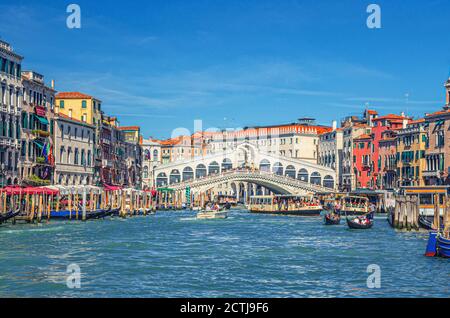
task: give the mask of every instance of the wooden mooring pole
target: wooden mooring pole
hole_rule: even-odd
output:
[[[397,229],[405,229],[409,231],[419,229],[418,221],[419,217],[419,204],[417,196],[402,196],[404,195],[395,197],[395,205],[393,219],[393,227]]]

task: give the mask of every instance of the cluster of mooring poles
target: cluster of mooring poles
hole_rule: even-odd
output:
[[[110,216],[119,216],[124,217],[138,215],[145,215],[154,213],[158,207],[157,202],[161,200],[156,191],[146,191],[129,188],[125,189],[113,186],[99,187],[82,185],[70,187],[58,186],[34,187],[26,187],[10,186],[0,189],[0,224],[9,221],[13,223],[20,221],[30,223],[53,219],[81,220],[98,219]]]

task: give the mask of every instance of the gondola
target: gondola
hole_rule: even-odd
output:
[[[354,219],[351,219],[347,218],[347,223],[349,227],[349,228],[354,229],[368,229],[372,228],[374,222],[372,221],[374,220],[369,220],[369,223],[365,224],[362,224],[354,222]]]
[[[426,216],[421,215],[420,214],[418,222],[419,221],[420,228],[421,227],[427,230],[435,230],[433,227],[433,222],[429,220],[428,219]],[[443,228],[443,219],[441,216],[441,222],[440,222],[442,230]]]
[[[115,216],[119,216],[120,214],[120,207],[116,208],[115,208],[111,210],[111,214],[109,215]]]
[[[388,222],[392,228],[393,226],[394,228],[394,211],[393,213],[392,211],[388,213],[388,217],[387,218]]]
[[[7,213],[3,214],[0,214],[0,224],[4,223],[9,220],[13,218],[14,218],[20,214],[20,208],[19,208],[15,211],[11,211]]]
[[[331,214],[326,214],[324,217],[325,225],[339,225],[341,220],[341,218],[339,214],[329,213]]]
[[[90,211],[86,211],[86,220],[94,219],[98,219],[103,218],[106,216],[107,211],[110,211],[106,209],[96,209],[98,210]]]

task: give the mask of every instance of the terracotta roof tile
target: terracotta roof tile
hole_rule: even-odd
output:
[[[369,135],[365,134],[361,135],[358,137],[353,139],[356,140],[369,139],[373,138]]]
[[[56,99],[92,99],[92,96],[78,92],[61,92],[56,95]]]
[[[136,131],[140,130],[140,127],[138,126],[122,126],[124,127],[119,127],[119,130],[124,131],[129,131],[127,130]]]

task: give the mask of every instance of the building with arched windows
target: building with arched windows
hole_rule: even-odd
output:
[[[64,185],[68,186],[73,185],[81,185],[85,180],[88,185],[94,184],[95,177],[94,170],[95,128],[94,126],[70,117],[64,114],[58,113],[56,110],[54,121],[54,149],[55,163],[54,184]]]
[[[20,120],[23,98],[23,87],[21,79],[21,65],[23,57],[15,53],[10,45],[4,41],[0,41],[0,185],[20,184],[20,175],[17,168],[19,164],[21,147],[21,124]]]
[[[21,151],[19,169],[23,185],[48,185],[53,181],[54,167],[54,147],[53,136],[54,106],[55,96],[54,83],[52,80],[52,87],[45,86],[44,76],[32,71],[22,71],[23,89],[23,106],[21,115],[22,137]]]
[[[152,186],[154,178],[154,168],[161,164],[162,151],[162,147],[160,143],[151,139],[143,140],[141,145],[142,149],[142,180],[143,188],[149,188]]]

